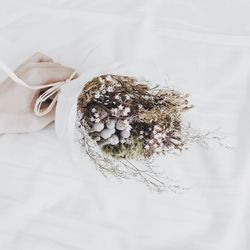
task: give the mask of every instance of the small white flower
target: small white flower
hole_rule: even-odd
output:
[[[91,113],[93,113],[97,112],[96,111],[95,107],[94,109],[93,107],[91,111],[93,112]]]
[[[110,85],[107,89],[108,92],[113,92],[114,90],[115,89],[111,86]]]
[[[95,121],[95,119],[96,118],[92,117],[91,116],[90,121]]]
[[[111,109],[112,115],[117,116],[118,110],[117,108],[113,108]]]
[[[158,144],[155,143],[153,146],[154,148],[158,148]]]
[[[120,130],[124,130],[126,127],[126,126],[123,120],[118,120],[116,123],[116,129]]]
[[[143,139],[143,136],[141,135],[140,134],[139,139]]]
[[[112,77],[109,75],[107,75],[106,78],[107,81],[112,81]]]
[[[105,83],[104,79],[103,79],[100,77],[98,78],[101,83]]]
[[[100,114],[96,113],[93,115],[97,118],[100,116],[98,115]]]
[[[132,128],[131,125],[130,125],[128,120],[124,120],[124,124],[126,127],[126,129],[131,129]]]
[[[120,98],[121,97],[117,94],[116,96],[115,94],[115,99],[119,100]]]
[[[158,153],[162,152],[161,151],[161,148],[156,148],[155,152],[156,151]]]
[[[145,147],[146,150],[150,149],[150,147],[151,146],[147,145]]]
[[[128,101],[130,98],[130,96],[126,94],[125,97]]]
[[[102,94],[106,94],[106,90],[104,88],[102,91]]]
[[[99,123],[100,121],[99,117],[98,119],[97,117],[95,120],[96,123]]]
[[[99,98],[100,96],[100,94],[98,90],[95,94],[95,98]]]
[[[160,137],[159,133],[155,133],[157,134],[154,134],[154,138],[157,139],[161,138]]]
[[[141,130],[140,133],[141,135],[145,132]]]
[[[138,106],[140,110],[142,107],[142,105],[140,104]]]
[[[125,108],[123,113],[125,114],[123,115],[127,115],[130,111],[130,109],[131,108],[127,107]]]
[[[150,142],[148,143],[153,144],[154,140],[153,141],[152,139],[148,141]]]
[[[155,125],[154,128],[154,130],[161,130],[161,128],[157,125]]]
[[[124,106],[123,108],[123,105],[119,105],[118,108],[119,110],[123,110]]]

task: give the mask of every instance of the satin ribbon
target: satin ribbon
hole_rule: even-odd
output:
[[[30,89],[36,90],[47,89],[47,90],[38,97],[35,103],[34,110],[35,115],[39,116],[43,116],[47,114],[52,110],[56,103],[58,98],[59,93],[61,86],[67,83],[70,83],[74,77],[77,73],[77,71],[74,71],[67,80],[55,83],[48,84],[44,85],[31,86],[26,83],[21,79],[11,70],[7,64],[0,59],[0,69],[4,72],[16,83]],[[89,57],[98,47],[98,45],[94,47],[88,52],[88,53],[81,64],[81,68],[82,67]],[[44,109],[42,109],[42,104],[48,100],[48,99],[53,96],[51,103]]]
[[[52,110],[55,105],[56,104],[60,88],[60,87],[66,83],[69,83],[73,78],[77,72],[75,71],[73,72],[69,78],[65,81],[43,85],[31,86],[29,85],[21,79],[11,70],[7,64],[0,59],[0,69],[5,73],[16,83],[27,88],[35,90],[48,89],[38,97],[35,103],[34,109],[34,113],[38,116],[43,116],[47,114]],[[42,104],[52,97],[53,95],[53,97],[50,103],[46,108],[42,109]]]

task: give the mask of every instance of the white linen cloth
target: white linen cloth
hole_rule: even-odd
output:
[[[159,69],[167,75],[171,86],[191,94],[195,108],[185,115],[185,119],[191,122],[193,126],[204,131],[220,128],[218,132],[221,136],[227,136],[226,143],[234,147],[232,150],[216,149],[205,150],[197,146],[192,147],[180,156],[170,156],[165,160],[166,174],[192,189],[179,195],[168,193],[159,195],[149,192],[143,185],[131,182],[125,182],[121,184],[114,180],[107,181],[93,168],[87,163],[81,166],[73,164],[67,147],[56,137],[54,126],[33,134],[7,135],[0,135],[0,249],[13,250],[95,250],[104,249],[111,250],[130,249],[143,250],[147,249],[196,250],[245,250],[249,249],[250,213],[249,183],[250,173],[250,117],[250,68],[250,19],[249,12],[250,4],[246,1],[195,1],[134,0],[122,1],[107,0],[89,1],[72,0],[51,1],[29,0],[17,1],[12,0],[0,4],[0,57],[13,68],[34,52],[41,51],[72,67],[79,67],[82,74],[94,66],[103,67],[108,64],[120,61],[144,60],[155,63]],[[97,48],[82,67],[81,62],[90,50],[95,47]],[[0,73],[0,80],[6,77]]]

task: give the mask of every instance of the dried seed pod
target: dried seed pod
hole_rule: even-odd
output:
[[[100,146],[111,145],[116,145],[120,142],[118,136],[114,134],[112,136],[106,139],[102,140],[99,144]]]
[[[116,128],[119,130],[123,130],[127,128],[129,125],[128,121],[126,120],[118,120],[116,124]]]
[[[130,131],[126,129],[122,131],[121,131],[120,135],[124,138],[126,139],[127,138],[130,136]]]
[[[114,129],[116,124],[116,121],[113,119],[111,119],[106,122],[106,127],[110,129]]]
[[[119,143],[119,139],[117,135],[113,134],[110,139],[110,144],[113,145],[117,145]]]
[[[110,138],[113,133],[111,132],[114,132],[110,129],[106,128],[107,129],[103,129],[100,134],[100,135],[103,139],[107,139]]]
[[[97,132],[99,132],[103,130],[104,128],[104,124],[102,123],[95,123],[93,126],[93,130]]]
[[[113,129],[110,129],[112,134],[115,134],[116,131],[115,128],[111,128]]]

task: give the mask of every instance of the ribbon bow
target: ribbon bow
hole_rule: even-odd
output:
[[[76,71],[73,72],[69,78],[65,81],[58,82],[45,85],[31,86],[26,83],[15,74],[0,58],[0,69],[4,72],[16,83],[30,89],[36,90],[47,89],[47,90],[40,95],[37,99],[35,103],[34,109],[34,113],[38,116],[43,116],[49,113],[55,105],[56,104],[60,88],[60,87],[66,83],[68,83],[72,80],[76,73]],[[54,96],[52,100],[48,106],[46,108],[42,109],[42,104],[52,96]]]

